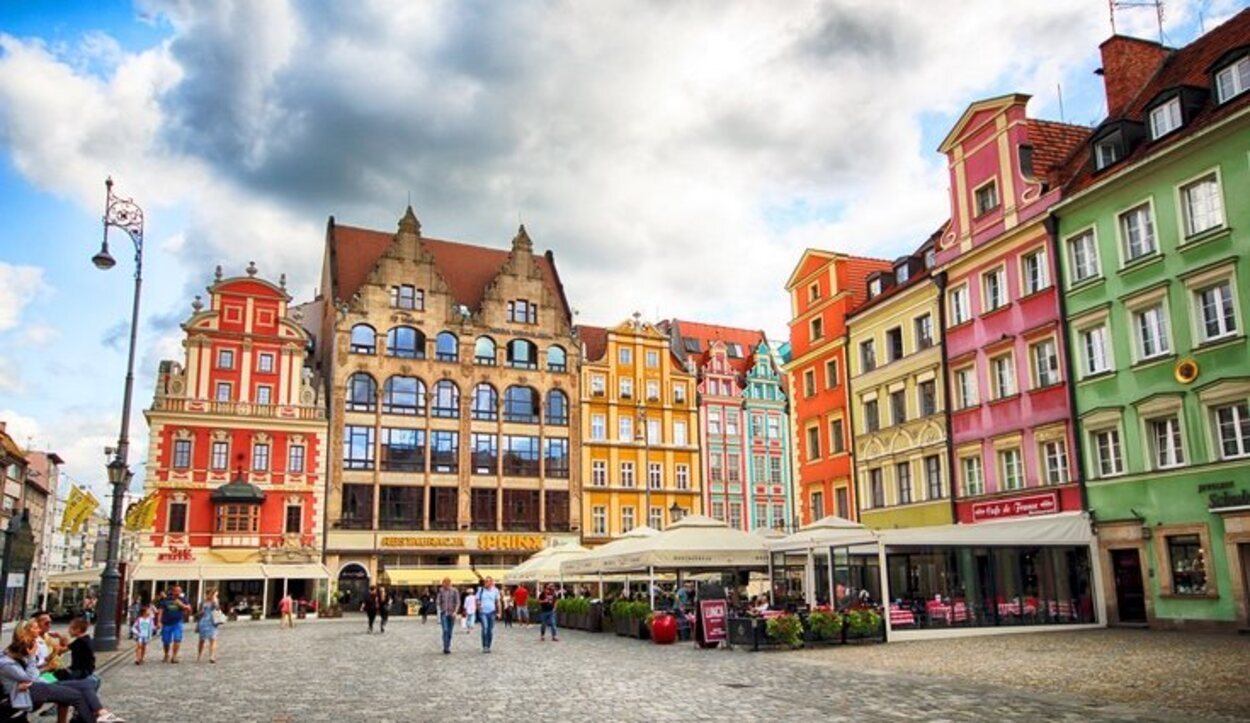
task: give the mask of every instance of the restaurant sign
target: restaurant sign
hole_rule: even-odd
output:
[[[181,546],[169,545],[166,552],[159,552],[156,556],[157,562],[193,562],[195,558],[192,548],[189,546]]]
[[[390,549],[409,549],[416,548],[439,549],[475,549],[489,551],[538,551],[547,546],[547,536],[539,534],[484,533],[476,535],[384,535],[379,540],[379,547]]]
[[[1056,492],[1028,495],[1009,499],[981,502],[972,504],[973,520],[977,522],[1018,517],[1024,517],[1054,513],[1058,511],[1058,496]]]
[[[727,603],[725,599],[699,600],[699,614],[702,634],[701,642],[709,644],[727,641]]]
[[[1213,512],[1228,511],[1243,509],[1250,509],[1250,489],[1232,489],[1234,483],[1228,482],[1209,485],[1209,489],[1200,489],[1200,491],[1209,492],[1209,511]]]

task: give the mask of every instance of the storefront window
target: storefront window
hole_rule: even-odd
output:
[[[893,549],[886,557],[891,599],[892,625],[900,629],[1087,623],[1094,622],[1089,551],[1083,547],[921,547]]]
[[[1199,535],[1180,535],[1167,537],[1167,546],[1172,575],[1173,593],[1179,595],[1205,595],[1207,591],[1207,578],[1204,553]]]

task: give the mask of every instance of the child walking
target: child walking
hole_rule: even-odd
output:
[[[132,635],[136,641],[135,650],[135,665],[142,665],[146,655],[148,645],[155,632],[155,619],[152,615],[151,606],[145,605],[140,608],[138,616],[132,629]]]

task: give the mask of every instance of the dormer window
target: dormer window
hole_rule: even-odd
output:
[[[976,216],[982,216],[991,211],[999,206],[999,198],[997,188],[996,180],[991,180],[974,190],[975,201]]]
[[[895,272],[896,283],[901,284],[906,282],[910,276],[909,264],[904,263],[896,267]]]
[[[868,288],[868,295],[870,299],[880,294],[882,289],[882,281],[880,276],[869,281]]]
[[[1021,145],[1018,149],[1019,162],[1021,174],[1028,178],[1033,178],[1036,176],[1034,166],[1034,148],[1030,145]]]
[[[1095,166],[1097,170],[1101,170],[1119,161],[1123,155],[1122,145],[1120,136],[1118,134],[1095,144]]]
[[[1175,97],[1150,111],[1150,119],[1151,139],[1156,140],[1180,127],[1182,123],[1181,104],[1179,97]]]
[[[1223,103],[1244,92],[1250,88],[1250,56],[1244,56],[1238,61],[1216,73],[1215,80],[1218,102]]]
[[[926,269],[932,269],[936,262],[936,252],[932,249],[927,249],[924,255],[924,265]]]

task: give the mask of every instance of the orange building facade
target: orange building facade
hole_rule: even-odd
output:
[[[874,271],[889,271],[891,262],[814,249],[806,249],[785,285],[791,300],[790,355],[784,369],[788,377],[798,509],[802,525],[829,515],[855,520],[857,514],[850,439],[851,422],[846,393],[846,316],[865,299],[866,277]]]

